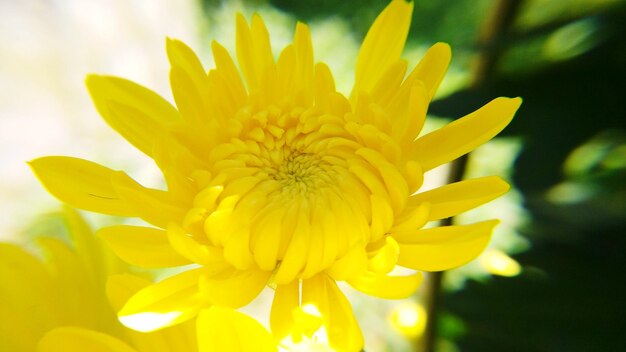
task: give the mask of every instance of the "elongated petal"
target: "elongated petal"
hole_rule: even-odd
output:
[[[197,331],[199,352],[214,352],[218,351],[241,352],[266,352],[277,351],[277,347],[270,333],[260,324],[252,318],[244,314],[228,308],[222,307],[214,306],[209,309],[204,310],[199,314],[197,322]]]
[[[444,77],[451,59],[451,50],[449,45],[445,43],[437,43],[430,48],[417,66],[416,66],[407,79],[408,82],[422,81],[425,85],[428,96],[428,100],[431,100]]]
[[[44,333],[58,324],[58,315],[55,309],[56,295],[51,294],[54,290],[54,285],[49,273],[41,262],[18,246],[6,243],[0,243],[0,300],[2,320],[0,324],[0,350],[13,351],[35,351],[37,341]]]
[[[211,94],[216,94],[209,92],[209,81],[208,76],[196,54],[187,45],[180,41],[168,38],[166,42],[167,54],[171,65],[170,76],[170,83],[175,102],[182,117],[187,121],[195,128],[200,128],[216,115],[210,108],[210,102]]]
[[[111,183],[119,197],[131,206],[137,216],[154,225],[165,229],[170,222],[181,222],[186,213],[187,205],[176,201],[169,192],[143,187],[127,175],[123,173],[117,173],[111,176]]]
[[[410,25],[411,17],[414,3],[403,0],[393,0],[383,11],[377,18],[367,34],[362,45],[357,59],[355,77],[355,83],[352,94],[355,99],[360,91],[370,91],[387,70],[388,67],[398,61],[403,50]]]
[[[82,259],[88,276],[92,277],[99,282],[99,284],[104,285],[106,280],[107,270],[111,263],[107,260],[113,260],[113,255],[103,250],[102,243],[96,237],[90,227],[79,213],[74,209],[66,205],[63,209],[63,218],[68,228],[68,231],[75,251]],[[120,261],[118,264],[122,265]]]
[[[103,228],[97,234],[102,237],[118,256],[128,263],[142,267],[152,268],[167,267],[171,267],[189,264],[192,262],[177,253],[170,244],[166,231],[158,229],[136,226],[121,225]]]
[[[300,295],[299,280],[294,280],[293,282],[286,285],[278,285],[276,288],[272,305],[270,317],[270,325],[273,335],[277,337],[279,340],[290,334],[294,324],[294,311],[299,307]]]
[[[362,275],[351,279],[347,282],[354,288],[366,294],[386,299],[401,299],[409,297],[417,290],[423,279],[423,275],[419,272],[408,276],[388,276],[371,272],[367,272]]]
[[[269,42],[269,35],[260,17],[256,16],[253,19],[251,29],[241,13],[236,18],[236,45],[237,57],[241,70],[246,81],[249,93],[257,91],[261,82],[261,78],[266,69],[274,64]]]
[[[106,290],[107,296],[113,307],[116,311],[121,309],[128,300],[136,293],[142,289],[151,285],[152,282],[144,278],[127,273],[112,275],[108,278],[106,285]]]
[[[194,317],[206,303],[198,294],[198,282],[204,273],[204,268],[197,268],[178,274],[141,290],[131,297],[118,314],[120,321],[128,327],[138,331],[147,332],[174,325]]]
[[[314,61],[312,41],[308,26],[300,22],[297,23],[294,38],[294,46],[296,57],[296,66],[295,79],[301,89],[304,89],[307,97],[310,97],[313,92],[314,84]],[[311,102],[306,102],[307,105]]]
[[[462,265],[474,259],[484,250],[490,239],[493,228],[498,223],[497,219],[468,225],[438,227],[417,231],[411,238],[407,237],[402,239],[396,238],[400,244],[400,254],[398,260],[399,265],[417,270],[432,271],[439,271],[451,269]]]
[[[152,154],[152,145],[155,137],[165,132],[167,127],[179,121],[179,115],[174,107],[158,95],[150,90],[132,82],[121,78],[110,76],[89,75],[86,80],[87,87],[97,110],[107,123],[137,148],[149,156]]]
[[[302,305],[311,304],[317,308],[322,315],[328,338],[331,347],[340,351],[359,351],[363,348],[364,342],[363,335],[353,314],[351,306],[349,302],[341,292],[334,281],[327,275],[322,273],[317,275],[310,279],[303,280],[302,287]]]
[[[417,194],[409,198],[408,208],[417,207],[425,202],[430,203],[430,212],[427,220],[437,220],[453,216],[488,202],[507,192],[510,187],[506,182],[499,177],[495,176],[489,176],[470,180],[466,180],[439,187],[432,190]]]
[[[57,156],[52,156],[32,160],[30,165],[36,175],[47,191],[60,200],[74,207],[78,208],[111,215],[130,216],[134,215],[132,208],[128,203],[120,199],[110,180],[116,171],[92,162],[77,158]]]
[[[39,342],[37,352],[83,352],[87,351],[94,352],[138,352],[124,342],[112,336],[99,332],[79,327],[61,327],[49,331]]]
[[[507,98],[501,97],[493,100],[489,103],[476,111],[418,139],[413,143],[411,157],[421,165],[424,172],[453,160],[469,152],[494,137],[510,122],[521,103],[521,98]]]
[[[266,285],[272,273],[271,271],[263,271],[256,269],[252,269],[244,271],[233,269],[229,269],[220,274],[208,277],[204,277],[200,282],[200,289],[203,295],[213,304],[235,308],[239,308],[246,305],[256,298]]]
[[[166,48],[169,61],[172,67],[177,67],[183,71],[193,82],[193,84],[201,95],[204,93],[207,86],[207,74],[198,58],[191,48],[190,48],[184,43],[178,40],[167,38],[166,41]],[[202,99],[198,102],[201,103]]]
[[[110,308],[106,299],[100,293],[101,287],[96,286],[94,281],[84,267],[83,260],[62,241],[54,238],[42,238],[38,241],[47,259],[58,295],[63,298],[55,305],[62,313],[62,320],[66,325],[87,326],[100,326],[113,332],[116,326],[114,313]]]
[[[195,263],[203,265],[207,268],[208,273],[219,273],[231,265],[225,261],[222,248],[215,247],[199,243],[185,232],[181,227],[172,222],[168,227],[167,231],[169,243],[175,251],[189,260]]]
[[[227,50],[217,42],[213,41],[211,45],[214,59],[218,73],[224,77],[224,81],[228,86],[228,91],[236,106],[241,106],[245,102],[246,94],[245,88],[239,72],[236,67],[234,62]]]

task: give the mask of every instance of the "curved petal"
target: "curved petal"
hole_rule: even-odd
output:
[[[236,49],[237,57],[241,70],[246,81],[249,93],[257,91],[260,85],[262,76],[266,70],[274,65],[273,58],[269,41],[269,34],[261,18],[257,15],[253,16],[252,22],[250,28],[244,17],[238,13],[236,21]]]
[[[208,76],[200,61],[192,49],[182,42],[178,40],[167,38],[166,43],[167,54],[171,65],[170,76],[170,84],[174,99],[181,116],[187,121],[192,124],[193,128],[197,129],[207,124],[208,120],[216,115],[210,108],[210,102],[209,81]]]
[[[119,319],[124,325],[137,331],[148,332],[177,324],[192,318],[206,305],[206,301],[199,296],[198,283],[205,271],[202,267],[183,272],[141,290],[130,298],[118,313]]]
[[[493,100],[478,110],[443,127],[417,139],[414,143],[409,157],[419,163],[425,172],[453,160],[471,151],[480,145],[488,141],[499,133],[511,120],[522,102],[521,98],[507,98],[501,97]]]
[[[51,156],[34,159],[29,164],[36,176],[48,192],[60,200],[74,207],[100,213],[123,216],[134,216],[134,212],[131,206],[125,201],[121,199],[111,182],[111,177],[118,172],[89,161],[77,158],[57,156]]]
[[[148,188],[142,186],[124,173],[120,172],[111,175],[111,182],[118,196],[133,208],[135,215],[156,226],[165,229],[170,222],[174,222],[181,223],[189,207],[188,204],[184,204],[179,200],[175,200],[169,192]]]
[[[112,336],[100,332],[78,327],[61,327],[49,331],[38,343],[38,352],[82,352],[86,351],[95,352],[138,352],[124,342]]]
[[[299,307],[300,295],[299,280],[295,280],[287,285],[278,285],[275,291],[270,316],[270,325],[272,333],[280,340],[289,335],[294,325],[294,311]]]
[[[47,331],[58,324],[58,313],[54,307],[58,300],[55,294],[55,286],[46,267],[32,255],[16,245],[5,243],[0,243],[0,308],[3,318],[0,324],[0,349],[8,351],[31,351],[35,350],[37,340]]]
[[[155,138],[166,132],[167,127],[179,121],[180,117],[177,110],[168,102],[152,91],[128,80],[111,76],[89,75],[86,80],[87,87],[97,110],[107,123],[135,147],[151,157],[152,153],[152,145]]]
[[[99,284],[104,283],[103,278],[92,278],[83,263],[83,259],[68,247],[63,241],[53,238],[42,238],[37,241],[44,252],[56,288],[54,290],[60,299],[55,304],[56,309],[62,312],[62,320],[66,325],[87,326],[98,326],[113,332],[117,325],[114,312],[112,311],[106,298],[100,294],[102,288]]]
[[[351,306],[349,302],[341,292],[334,281],[327,275],[322,273],[315,276],[302,282],[302,305],[311,304],[317,308],[322,315],[328,338],[331,347],[340,351],[358,351],[362,350],[364,343],[363,335],[353,314]]]
[[[207,74],[202,65],[202,64],[192,49],[184,43],[176,39],[166,38],[166,49],[169,61],[172,68],[177,67],[190,79],[200,95],[206,94],[207,84]]]
[[[414,82],[418,80],[423,82],[426,88],[429,102],[432,99],[445,75],[451,59],[451,49],[448,44],[439,42],[432,46],[411,73],[407,79],[407,82]]]
[[[423,280],[423,276],[420,272],[407,276],[389,276],[372,272],[367,272],[362,275],[348,280],[349,284],[356,289],[366,294],[386,299],[403,299],[413,295]]]
[[[277,347],[271,335],[262,325],[252,318],[244,314],[228,308],[222,307],[214,306],[209,309],[201,311],[197,320],[197,331],[199,352],[229,351],[236,352],[268,352],[277,351]]]
[[[312,41],[308,26],[304,23],[298,22],[296,26],[293,45],[295,50],[296,60],[296,64],[295,81],[300,89],[304,89],[307,97],[311,97],[314,87],[314,61]],[[304,104],[309,105],[308,101]]]
[[[106,285],[107,298],[115,310],[121,309],[126,302],[136,293],[142,289],[151,285],[152,282],[144,278],[127,273],[117,274],[109,276]]]
[[[202,244],[198,242],[191,236],[186,233],[181,227],[174,223],[171,223],[167,229],[168,240],[173,249],[181,255],[193,262],[204,266],[207,270],[208,274],[218,273],[231,266],[228,262],[225,261],[222,248]]]
[[[410,197],[407,206],[409,208],[416,208],[426,202],[430,203],[430,212],[428,218],[429,221],[441,219],[456,215],[488,202],[507,192],[511,186],[498,176],[489,176],[480,178],[462,181],[442,186],[435,189],[417,194]]]
[[[207,298],[211,304],[235,308],[239,308],[246,305],[256,298],[266,285],[272,273],[271,271],[263,271],[256,269],[252,269],[243,271],[232,268],[225,271],[219,274],[208,277],[203,277],[200,281],[200,289],[203,296]]]
[[[247,95],[241,76],[233,60],[227,50],[217,42],[213,41],[211,45],[213,56],[216,66],[216,71],[224,78],[224,82],[227,86],[227,91],[235,106],[241,106],[245,103],[245,99]]]
[[[393,0],[381,13],[376,19],[366,36],[359,52],[356,64],[355,77],[355,83],[351,96],[355,99],[360,91],[370,91],[391,65],[398,61],[404,48],[410,25],[413,6],[413,2],[407,2],[404,0]]]
[[[148,268],[155,268],[172,267],[190,264],[192,262],[174,250],[170,244],[166,231],[158,229],[145,227],[124,225],[106,227],[100,230],[96,233],[107,242],[107,243],[118,256],[130,264]]]
[[[398,264],[415,270],[432,271],[439,271],[451,269],[462,265],[476,258],[486,247],[491,237],[492,230],[499,221],[494,219],[469,225],[451,226],[445,226],[416,231],[411,238],[398,239],[400,250]]]
[[[94,235],[93,231],[82,216],[73,208],[66,206],[63,209],[63,219],[67,227],[73,247],[78,256],[82,259],[87,274],[99,282],[99,284],[104,284],[107,276],[111,270],[112,266],[121,268],[125,266],[120,261],[116,261],[111,253],[105,250],[101,242]]]

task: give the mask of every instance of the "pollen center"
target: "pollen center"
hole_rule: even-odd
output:
[[[268,174],[270,178],[279,182],[282,186],[281,191],[285,193],[306,195],[327,184],[329,175],[328,173],[330,165],[315,155],[296,151],[284,159],[281,164],[275,166],[269,170]]]

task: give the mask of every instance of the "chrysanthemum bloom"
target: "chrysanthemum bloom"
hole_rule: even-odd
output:
[[[0,242],[0,311],[2,315],[0,322],[0,351],[15,352],[82,352],[86,351],[117,352],[211,352],[219,351],[262,352],[276,351],[276,345],[271,336],[259,323],[241,313],[222,307],[214,307],[201,311],[198,319],[150,333],[140,333],[126,328],[118,322],[114,309],[122,306],[133,293],[150,284],[148,280],[126,273],[128,268],[96,240],[88,226],[75,211],[68,209],[64,213],[73,247],[58,239],[49,237],[40,237],[37,242],[45,254],[45,260],[41,261],[18,246],[13,244]],[[196,334],[196,328],[203,333]]]
[[[348,302],[335,283],[342,280],[366,294],[392,299],[410,296],[421,282],[421,271],[440,271],[461,265],[478,256],[489,240],[495,220],[468,225],[421,229],[427,222],[449,217],[488,201],[504,193],[509,186],[497,176],[470,180],[419,193],[424,173],[467,153],[493,137],[508,124],[522,100],[499,97],[476,111],[418,139],[427,108],[450,62],[450,47],[437,43],[407,76],[407,62],[400,59],[410,24],[412,3],[395,0],[377,17],[358,54],[353,91],[348,98],[336,91],[332,76],[326,64],[315,63],[308,26],[298,23],[293,42],[274,60],[266,27],[258,15],[248,24],[242,16],[237,17],[237,67],[228,52],[215,41],[212,46],[216,67],[206,73],[195,54],[180,41],[167,40],[171,85],[177,108],[144,87],[110,76],[88,76],[87,84],[98,111],[110,125],[136,147],[155,160],[167,183],[167,190],[146,189],[124,174],[88,161],[66,157],[47,157],[32,161],[33,170],[50,193],[73,206],[102,213],[142,218],[156,227],[114,226],[100,231],[118,255],[130,263],[146,267],[170,267],[194,263],[198,266],[137,292],[118,313],[124,324],[146,331],[186,321],[208,305],[238,308],[251,302],[266,285],[276,289],[269,322],[274,335],[280,339],[291,333],[298,307],[314,307],[319,311],[331,345],[338,350],[355,351],[363,347],[363,338]],[[419,270],[408,277],[388,275],[396,265]]]

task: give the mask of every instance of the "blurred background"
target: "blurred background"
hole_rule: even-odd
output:
[[[404,57],[414,66],[428,47],[441,40],[453,47],[453,61],[435,102],[431,103],[429,130],[469,113],[497,96],[521,96],[525,101],[511,125],[495,140],[481,148],[452,168],[467,178],[499,173],[516,187],[503,198],[453,220],[461,223],[496,217],[503,219],[484,255],[463,268],[433,276],[413,300],[381,302],[355,293],[350,296],[366,337],[366,351],[622,351],[623,293],[626,238],[626,0],[416,0],[413,21]],[[385,0],[338,1],[242,0],[226,1],[106,0],[0,0],[0,239],[27,244],[33,236],[63,232],[55,216],[58,203],[41,189],[25,162],[42,155],[71,155],[97,161],[114,169],[124,169],[146,184],[158,182],[157,169],[106,126],[92,106],[84,85],[85,74],[95,72],[123,76],[149,87],[171,100],[167,78],[169,69],[164,49],[166,36],[181,39],[197,51],[207,68],[211,68],[210,40],[217,39],[234,53],[234,13],[260,13],[268,24],[275,54],[290,40],[297,19],[311,26],[317,60],[329,63],[341,92],[349,93],[358,46],[376,15],[389,3]],[[90,220],[97,225],[111,220],[90,215]],[[445,174],[435,172],[431,182],[443,182]]]

